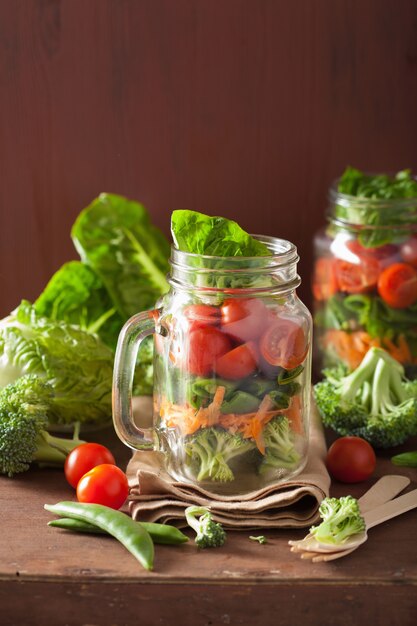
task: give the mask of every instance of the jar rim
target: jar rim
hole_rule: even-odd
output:
[[[396,207],[401,208],[414,208],[417,212],[417,196],[413,196],[408,198],[377,198],[347,194],[339,191],[338,186],[341,177],[334,179],[328,191],[328,198],[332,203],[336,204],[336,203],[346,208],[350,207],[352,203],[362,208],[368,206],[374,209],[380,208],[380,209]],[[366,173],[369,175],[374,175],[374,173]],[[417,176],[412,177],[417,181]]]
[[[280,238],[265,235],[251,234],[251,236],[268,247],[272,254],[263,256],[220,256],[186,252],[178,250],[173,243],[171,246],[171,262],[177,265],[188,266],[193,259],[205,260],[209,263],[220,262],[235,263],[245,267],[245,261],[249,265],[256,260],[258,268],[262,265],[262,260],[266,261],[264,267],[281,266],[298,262],[299,258],[296,246],[290,241]]]

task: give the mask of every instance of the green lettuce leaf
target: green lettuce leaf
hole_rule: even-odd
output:
[[[113,305],[124,320],[141,311],[152,308],[159,297],[169,289],[166,278],[170,248],[169,243],[161,232],[151,224],[148,213],[143,205],[118,195],[103,193],[80,213],[71,231],[72,238],[82,261],[88,264],[100,278],[108,293]]]
[[[252,237],[235,222],[221,217],[214,217],[190,210],[176,210],[172,212],[171,229],[175,246],[181,251],[203,255],[228,257],[241,256],[247,257],[260,256],[270,256],[270,252],[264,244]]]
[[[18,308],[0,322],[0,388],[10,384],[25,374],[35,374],[50,384],[54,391],[53,405],[48,414],[49,423],[71,424],[75,422],[106,422],[111,416],[111,402],[113,359],[113,352],[97,336],[65,322],[51,320],[38,314],[29,302],[23,300]]]
[[[98,334],[101,340],[112,348],[116,348],[118,336],[123,325],[124,321],[114,306],[107,291],[99,277],[88,265],[79,261],[70,261],[62,266],[52,277],[42,293],[34,303],[34,308],[37,313],[54,321],[65,321],[79,326],[84,330]]]

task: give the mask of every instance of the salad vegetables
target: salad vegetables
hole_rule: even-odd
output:
[[[318,254],[315,265],[312,288],[315,301],[315,323],[320,351],[324,356],[324,366],[345,363],[351,370],[358,365],[369,348],[373,346],[383,348],[408,368],[410,375],[414,376],[417,363],[417,181],[408,169],[393,175],[367,175],[351,167],[344,172],[333,195],[333,215],[325,238],[318,241]]]
[[[172,222],[174,241],[189,253],[218,255],[207,259],[218,272],[194,273],[201,289],[192,289],[192,296],[181,302],[175,310],[165,307],[161,324],[169,329],[166,338],[158,337],[155,379],[160,431],[165,434],[167,450],[182,450],[181,472],[195,482],[229,483],[246,473],[268,480],[287,475],[299,468],[304,452],[306,437],[303,406],[308,370],[307,358],[309,341],[308,314],[299,316],[287,306],[284,298],[257,295],[247,288],[249,277],[247,272],[233,272],[225,278],[231,261],[231,256],[258,255],[244,260],[251,268],[271,254],[269,248],[249,235],[234,223],[224,218],[211,217],[191,211],[173,211]],[[265,284],[266,277],[262,276],[259,284]],[[219,256],[223,252],[227,255],[224,259]]]
[[[314,526],[310,528],[310,532],[315,538],[319,542],[338,545],[344,542],[352,536],[365,530],[366,526],[365,521],[361,514],[358,501],[350,495],[339,498],[326,497],[320,504],[319,511],[322,521],[318,526]]]

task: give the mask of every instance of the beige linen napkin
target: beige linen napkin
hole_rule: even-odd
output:
[[[181,527],[185,527],[184,509],[191,505],[209,506],[215,520],[222,523],[226,528],[243,529],[310,527],[319,518],[318,507],[322,499],[329,494],[330,479],[324,463],[326,448],[323,430],[314,403],[311,412],[310,441],[308,459],[304,471],[289,481],[269,485],[261,489],[242,495],[220,495],[209,492],[199,486],[176,481],[165,472],[162,453],[150,451],[136,451],[126,468],[130,486],[129,509],[133,519],[150,522],[169,523]]]

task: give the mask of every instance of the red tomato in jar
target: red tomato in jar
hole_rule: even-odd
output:
[[[314,298],[320,301],[329,299],[332,296],[338,291],[338,286],[335,268],[335,263],[333,258],[326,257],[322,257],[316,260],[314,268],[313,283],[312,287]]]
[[[331,445],[328,451],[326,459],[326,465],[328,470],[332,477],[341,482],[350,483],[362,482],[367,479],[373,474],[376,464],[376,458],[375,453],[371,445],[365,440],[359,437],[351,436],[346,436],[338,439]]]
[[[335,272],[338,285],[340,290],[348,293],[355,294],[364,293],[376,287],[380,272],[380,268],[378,260],[370,256],[366,257],[358,258],[358,263],[352,263],[339,259],[335,259]]]
[[[214,327],[210,326],[198,328],[189,334],[189,349],[186,367],[190,373],[199,376],[207,376],[214,368],[217,359],[229,351],[232,347],[231,341],[226,334]]]
[[[407,263],[411,265],[415,268],[417,268],[417,235],[414,235],[409,239],[402,244],[400,250],[402,259]]]
[[[217,359],[215,367],[216,374],[223,378],[230,380],[239,380],[248,376],[255,370],[257,365],[256,354],[256,345],[250,342],[238,346]]]
[[[107,464],[103,464],[97,466],[85,474],[79,481],[77,487],[77,498],[79,502],[88,503],[101,504],[117,510],[123,505],[128,495],[129,490],[127,477],[121,469],[114,465]]]
[[[307,337],[301,325],[295,321],[287,318],[279,317],[275,317],[275,321],[273,322],[262,336],[260,342],[260,349],[262,357],[270,364],[275,366],[279,366],[285,369],[293,369],[302,363],[307,355],[308,349]]]
[[[185,306],[182,312],[187,321],[187,327],[190,332],[199,328],[206,326],[215,326],[220,324],[220,308],[213,306],[202,304],[197,305],[189,305]]]
[[[65,476],[70,485],[75,488],[82,476],[95,467],[102,464],[110,464],[115,465],[115,460],[113,455],[107,447],[96,443],[86,443],[80,445],[75,448],[67,455],[64,466],[64,470]]]
[[[411,265],[404,263],[396,263],[386,268],[382,273],[378,281],[378,292],[382,299],[392,308],[401,309],[409,307],[417,301],[417,271]]]
[[[245,299],[235,298],[225,300],[221,308],[221,312],[222,330],[237,341],[245,342],[256,339],[260,336],[270,315],[270,311],[260,299],[256,298]]]
[[[391,262],[398,259],[399,248],[394,244],[385,244],[381,246],[372,248],[368,248],[364,246],[356,239],[353,239],[346,242],[346,247],[354,254],[359,257],[371,257],[379,261],[380,265],[384,266],[387,262]]]

